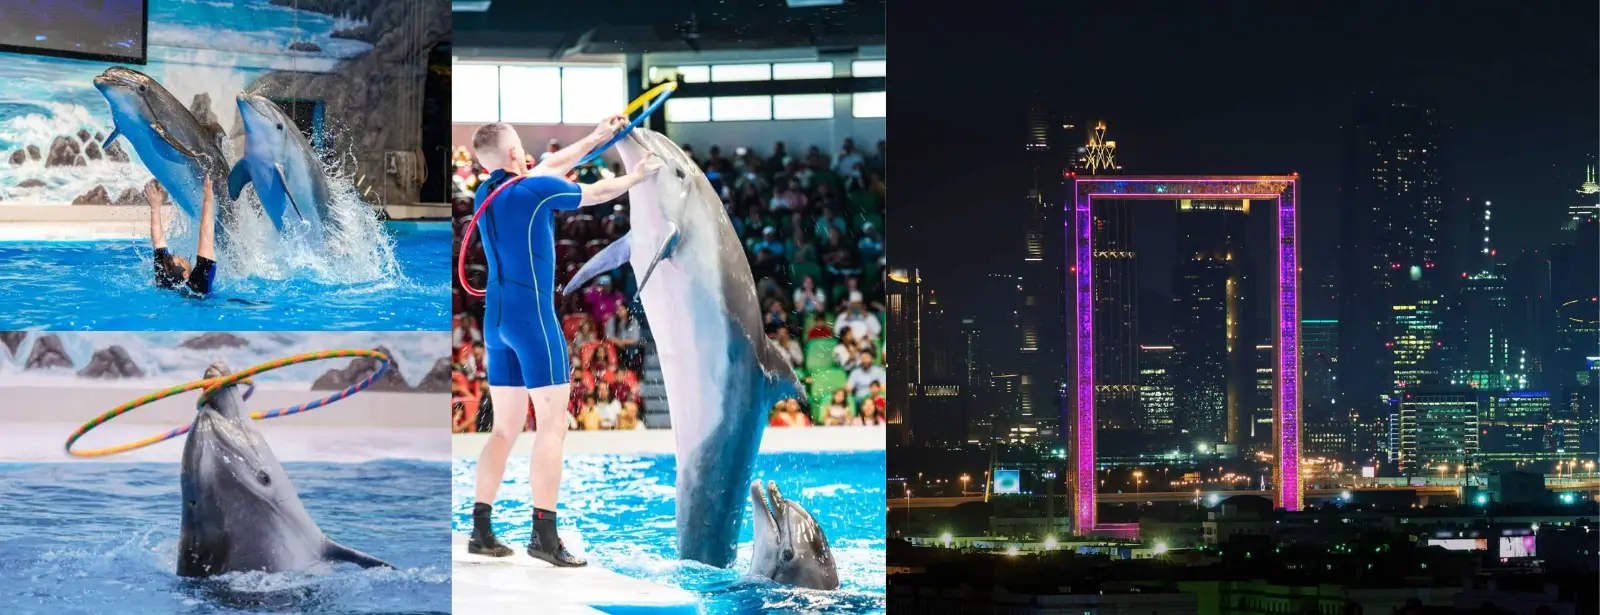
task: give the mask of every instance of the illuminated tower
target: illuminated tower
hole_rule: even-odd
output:
[[[1381,398],[1392,392],[1399,368],[1392,345],[1401,336],[1417,336],[1416,327],[1434,326],[1414,318],[1422,313],[1430,313],[1439,296],[1431,287],[1443,246],[1449,245],[1442,236],[1444,212],[1441,173],[1442,126],[1433,108],[1374,92],[1355,95],[1344,131],[1340,247],[1340,381],[1345,399],[1362,413],[1366,423],[1390,412],[1376,407]]]
[[[1453,352],[1451,384],[1477,388],[1498,389],[1521,389],[1528,386],[1528,357],[1524,348],[1513,344],[1510,338],[1510,309],[1507,284],[1496,263],[1497,253],[1491,242],[1492,203],[1484,200],[1482,217],[1483,239],[1479,252],[1482,269],[1475,273],[1466,274],[1460,284],[1450,345]]]

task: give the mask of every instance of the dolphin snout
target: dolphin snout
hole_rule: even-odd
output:
[[[215,378],[232,374],[231,370],[224,361],[218,361],[213,363],[206,369],[204,377],[208,379]]]

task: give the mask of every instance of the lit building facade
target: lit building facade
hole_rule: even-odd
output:
[[[1399,395],[1403,390],[1444,384],[1441,372],[1442,344],[1437,299],[1428,298],[1392,306],[1392,315],[1388,327],[1395,335],[1389,343],[1391,357],[1392,395]]]
[[[1176,244],[1175,253],[1179,260],[1204,260],[1226,267],[1227,276],[1222,292],[1225,343],[1224,378],[1226,428],[1220,441],[1240,447],[1256,444],[1270,445],[1271,430],[1260,431],[1254,421],[1259,399],[1254,384],[1260,366],[1271,366],[1271,356],[1259,357],[1254,350],[1255,340],[1265,337],[1264,333],[1255,331],[1258,319],[1255,266],[1248,237],[1251,200],[1217,200],[1181,199],[1177,201]],[[1271,406],[1270,392],[1266,405]]]
[[[1337,320],[1301,320],[1302,386],[1302,397],[1304,413],[1308,421],[1319,421],[1335,417],[1340,414],[1338,410],[1337,374],[1339,345]]]
[[[1179,262],[1174,268],[1172,334],[1176,400],[1175,417],[1180,432],[1196,443],[1220,444],[1228,442],[1227,385],[1228,334],[1227,303],[1230,268],[1224,260],[1196,256]]]
[[[1173,346],[1142,346],[1140,357],[1140,405],[1141,413],[1138,428],[1146,433],[1168,435],[1174,432],[1175,391],[1173,377]]]
[[[1398,404],[1398,459],[1400,471],[1407,476],[1441,472],[1449,473],[1472,468],[1479,452],[1479,394],[1469,389],[1434,389],[1422,388],[1405,391]]]
[[[1482,413],[1479,419],[1481,458],[1485,467],[1493,469],[1514,469],[1520,466],[1551,459],[1553,451],[1551,439],[1552,398],[1548,392],[1523,391],[1490,391],[1483,395]]]

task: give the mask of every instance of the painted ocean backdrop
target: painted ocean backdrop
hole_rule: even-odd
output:
[[[340,60],[365,54],[373,45],[341,35],[364,28],[365,21],[279,6],[270,0],[152,0],[150,4],[149,65],[131,67],[151,75],[183,102],[195,104],[190,110],[213,114],[227,132],[234,151],[241,150],[243,132],[233,98],[268,71],[329,72]],[[0,144],[0,204],[62,205],[99,199],[117,202],[133,198],[151,177],[125,143],[102,153],[99,141],[113,129],[109,109],[92,82],[110,63],[0,53]],[[57,155],[52,167],[52,148]]]
[[[411,390],[447,391],[450,380],[450,334],[446,332],[265,332],[211,333],[155,332],[0,332],[0,386],[77,385],[85,378],[94,378],[96,387],[115,386],[152,389],[197,379],[213,361],[222,360],[237,369],[301,353],[340,349],[386,349],[393,362],[386,379],[397,376]],[[271,389],[309,390],[316,380],[332,370],[345,370],[355,359],[340,358],[297,364],[252,377],[258,386]]]

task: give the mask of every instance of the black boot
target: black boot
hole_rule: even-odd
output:
[[[492,506],[484,503],[475,503],[473,513],[473,531],[468,546],[468,552],[472,554],[483,555],[495,557],[506,557],[513,554],[512,549],[498,541],[491,527]]]
[[[532,537],[527,548],[528,554],[532,557],[559,567],[581,567],[587,564],[585,559],[569,554],[557,533],[555,512],[534,508],[532,528]]]

